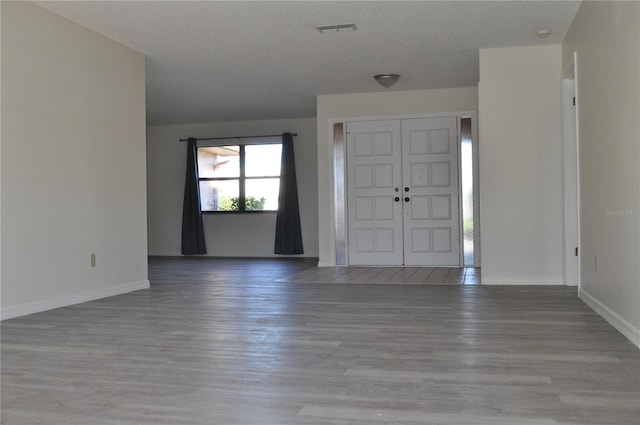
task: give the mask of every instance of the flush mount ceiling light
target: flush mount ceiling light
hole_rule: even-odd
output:
[[[391,86],[396,83],[400,76],[399,74],[377,74],[379,75],[374,75],[373,78],[382,86],[386,88],[390,87]]]
[[[548,29],[540,29],[540,30],[536,32],[536,36],[539,38],[543,39],[548,37],[551,33],[552,32]]]
[[[319,26],[315,28],[321,33],[330,32],[337,32],[344,31],[348,30],[353,31],[357,30],[357,26],[352,23],[348,23],[350,24],[329,25]]]

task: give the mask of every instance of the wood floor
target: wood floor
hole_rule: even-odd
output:
[[[640,423],[640,351],[576,298],[576,289],[561,287],[508,287],[306,283],[288,278],[304,272],[315,273],[312,262],[276,260],[234,260],[151,258],[149,289],[2,322],[2,424],[110,425],[114,424],[285,425],[447,425],[632,425]]]

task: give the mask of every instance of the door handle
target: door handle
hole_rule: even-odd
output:
[[[399,202],[400,200],[400,198],[396,196],[395,199],[394,197],[395,202]]]
[[[409,197],[405,197],[404,200],[405,202],[409,202],[410,200],[410,198]]]
[[[409,192],[410,188],[409,187],[405,187],[404,190],[405,192]]]

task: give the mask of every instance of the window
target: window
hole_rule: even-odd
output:
[[[278,201],[282,145],[280,140],[267,142],[203,147],[198,147],[198,164],[201,204],[202,212],[239,212],[274,211],[278,210]]]

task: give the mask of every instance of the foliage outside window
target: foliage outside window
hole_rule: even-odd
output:
[[[276,211],[278,207],[278,199],[282,145],[280,141],[272,141],[258,144],[252,143],[233,145],[198,147],[198,163],[201,205],[202,212],[239,212]]]

